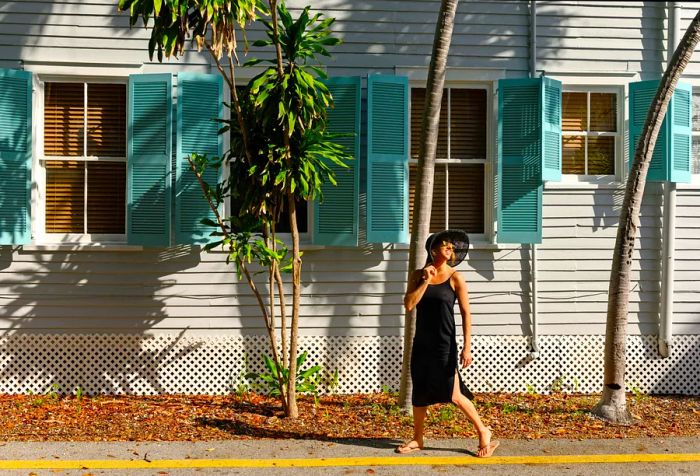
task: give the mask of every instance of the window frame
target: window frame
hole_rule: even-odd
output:
[[[693,141],[696,137],[700,138],[700,129],[695,130],[694,124],[691,124],[691,182],[686,184],[680,183],[676,185],[682,188],[694,188],[692,189],[700,188],[700,169],[697,173],[693,173],[693,166],[694,157],[692,156],[693,152]],[[700,97],[700,84],[691,81],[690,83],[693,89],[691,97],[691,101],[694,108],[694,103],[693,99],[696,94]],[[693,115],[697,114],[693,110]]]
[[[605,175],[570,174],[564,173],[562,164],[562,175],[561,184],[573,184],[578,183],[603,185],[623,182],[627,175],[625,167],[627,163],[626,157],[627,153],[624,149],[624,144],[627,133],[625,126],[625,104],[628,98],[624,93],[622,87],[613,85],[602,85],[568,84],[562,81],[562,93],[587,93],[587,128],[590,124],[590,93],[598,93],[615,94],[617,101],[617,117],[616,124],[617,132],[591,132],[587,130],[582,132],[561,130],[562,140],[567,136],[594,137],[615,137],[614,174]],[[585,144],[585,160],[587,165],[588,160],[587,139]],[[562,99],[562,123],[563,119],[563,97]]]
[[[32,230],[35,243],[58,244],[114,244],[123,245],[127,243],[127,216],[129,181],[127,172],[125,179],[125,188],[124,217],[125,229],[123,234],[57,233],[48,233],[45,226],[46,214],[46,199],[47,173],[45,163],[52,160],[83,162],[121,162],[128,166],[128,149],[125,143],[125,157],[107,157],[79,156],[75,157],[49,156],[44,153],[44,127],[45,89],[47,83],[112,84],[124,85],[127,89],[127,93],[124,108],[126,125],[129,111],[128,96],[128,76],[73,76],[41,74],[36,74],[34,82],[35,93],[34,97],[33,112],[35,120],[34,126],[35,148],[34,158],[32,162],[33,177],[32,210]],[[128,129],[125,133],[125,141],[128,141]],[[87,98],[86,91],[84,97],[85,102]]]
[[[445,165],[445,180],[447,185],[449,178],[449,164],[475,165],[483,164],[483,207],[484,211],[483,222],[483,233],[470,233],[471,241],[479,243],[493,243],[494,237],[496,210],[495,192],[494,187],[488,185],[494,183],[495,176],[493,171],[495,160],[493,155],[495,150],[495,135],[496,129],[493,124],[497,116],[497,105],[494,105],[494,83],[490,81],[474,81],[452,80],[448,78],[443,85],[443,91],[453,89],[477,89],[486,91],[486,101],[485,138],[486,146],[485,157],[481,159],[451,159],[450,155],[451,97],[450,93],[447,100],[448,108],[448,135],[447,139],[448,159],[435,159],[435,165]],[[426,81],[409,80],[409,90],[419,88],[426,89]],[[414,159],[409,152],[408,166],[417,165],[419,159]],[[449,208],[449,188],[445,194],[445,209]],[[449,216],[445,212],[446,227],[449,227]],[[409,119],[411,116],[412,103],[409,99]],[[411,141],[411,128],[409,124],[409,148]]]

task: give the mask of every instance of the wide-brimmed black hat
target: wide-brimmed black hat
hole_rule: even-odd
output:
[[[452,244],[454,248],[451,259],[447,262],[451,266],[457,266],[465,259],[468,253],[469,245],[469,239],[467,234],[465,231],[457,229],[453,229],[449,230],[446,230],[430,235],[426,241],[425,246],[426,250],[428,253],[428,259],[432,262],[431,250],[437,247],[444,242],[448,242]]]

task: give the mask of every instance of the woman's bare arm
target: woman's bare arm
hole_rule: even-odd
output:
[[[461,366],[466,367],[472,363],[471,346],[471,316],[470,312],[468,290],[466,282],[459,272],[455,272],[452,278],[452,281],[454,286],[458,301],[460,312],[462,319],[462,325],[464,336],[464,344],[460,359]]]
[[[425,269],[416,270],[411,273],[404,298],[404,305],[406,310],[410,312],[421,299],[427,288],[429,279],[427,279]]]

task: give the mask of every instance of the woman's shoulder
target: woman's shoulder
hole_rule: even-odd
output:
[[[450,278],[451,281],[455,283],[467,283],[462,275],[457,269],[453,268],[452,267],[452,272]]]

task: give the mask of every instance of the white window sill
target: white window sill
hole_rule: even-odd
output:
[[[469,250],[497,251],[501,250],[516,249],[520,248],[522,246],[519,244],[511,244],[493,243],[488,241],[482,240],[475,240],[470,242]],[[398,250],[409,250],[411,244],[402,244],[388,244],[393,247]]]
[[[142,245],[135,245],[104,243],[47,243],[43,244],[39,243],[37,244],[25,245],[21,246],[24,251],[33,252],[56,251],[99,251],[118,252],[125,251],[129,252],[140,251],[144,249]]]
[[[591,190],[594,189],[624,189],[626,184],[612,177],[590,177],[590,179],[582,177],[580,179],[577,177],[568,177],[564,176],[561,181],[546,181],[544,188],[546,190],[569,189]]]

